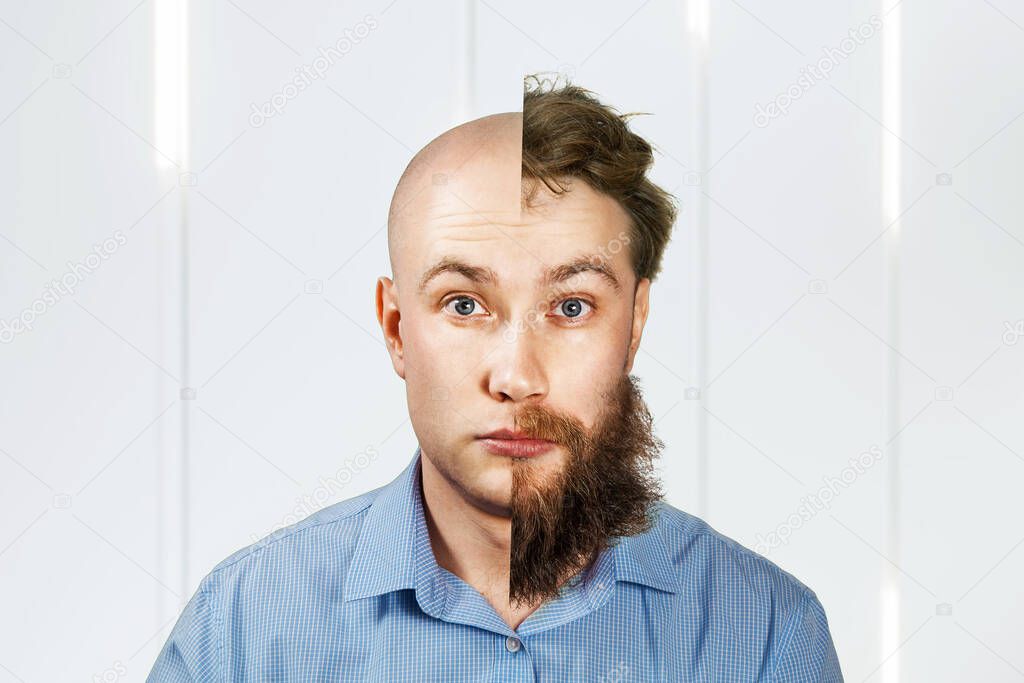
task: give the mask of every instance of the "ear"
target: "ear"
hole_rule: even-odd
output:
[[[625,373],[629,374],[632,369],[635,357],[639,347],[649,308],[649,300],[650,278],[641,278],[638,282],[635,290],[632,324],[630,340],[625,367]]]
[[[376,310],[378,322],[381,326],[386,344],[395,371],[404,381],[405,375],[403,349],[400,324],[401,318],[397,289],[394,282],[386,276],[382,276],[377,279],[376,294]]]

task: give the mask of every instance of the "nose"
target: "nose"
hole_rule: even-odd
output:
[[[488,361],[487,390],[494,399],[501,402],[510,400],[516,402],[542,399],[547,396],[549,388],[547,375],[543,365],[537,338],[527,330],[514,335],[504,335],[499,343],[499,347],[490,354]]]

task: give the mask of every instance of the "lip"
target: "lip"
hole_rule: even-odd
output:
[[[558,444],[548,440],[533,438],[525,434],[505,429],[500,429],[478,437],[478,438],[487,450],[493,454],[509,457],[527,458],[537,456],[554,448]]]

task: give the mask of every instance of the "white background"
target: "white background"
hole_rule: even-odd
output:
[[[1020,192],[1024,137],[1024,9],[1009,0],[909,0],[777,3],[722,0],[573,3],[270,2],[265,0],[38,2],[3,0],[0,4],[0,321],[15,320],[97,245],[121,231],[127,241],[55,303],[38,307],[33,327],[0,343],[0,681],[142,680],[198,579],[227,554],[319,507],[387,483],[407,464],[416,448],[401,381],[393,374],[373,312],[374,278],[389,273],[384,219],[395,181],[413,153],[441,131],[475,116],[520,108],[523,73],[558,69],[623,111],[651,112],[632,123],[659,148],[654,178],[679,197],[682,208],[636,366],[666,449],[661,466],[671,501],[752,548],[780,530],[788,542],[761,551],[816,590],[826,609],[847,681],[1024,681],[1024,419],[1024,193]],[[343,57],[259,126],[249,117],[325,48],[355,34]],[[829,507],[799,518],[800,506],[873,446],[882,457],[838,486]],[[793,86],[787,113],[758,125],[754,113]],[[847,51],[849,32],[875,15],[883,27]],[[835,67],[827,78],[798,79],[829,53]],[[372,445],[381,455],[366,466],[350,465]]]

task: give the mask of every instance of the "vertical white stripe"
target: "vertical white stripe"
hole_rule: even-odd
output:
[[[476,0],[464,0],[460,14],[461,26],[460,36],[462,41],[462,62],[460,70],[458,93],[458,119],[460,123],[466,121],[475,116],[476,106],[475,98],[476,88],[476,71],[475,67],[476,53]]]
[[[187,81],[188,65],[188,23],[187,0],[155,0],[153,10],[154,79],[153,83],[154,101],[154,145],[162,153],[154,152],[158,168],[171,168],[172,164],[164,155],[179,163],[179,172],[187,171],[185,154],[188,134],[188,85]]]
[[[152,16],[154,143],[161,153],[154,153],[157,169],[170,175],[170,181],[178,184],[181,174],[189,172],[189,9],[187,0],[154,0]],[[192,591],[188,583],[188,537],[187,446],[188,442],[187,401],[180,404],[178,428],[162,430],[158,488],[160,573],[164,583],[175,588],[184,601]],[[182,384],[173,388],[173,392],[162,391],[162,396],[172,393],[180,395],[181,388],[189,385],[188,352],[188,332],[187,191],[178,187],[178,199],[169,198],[164,215],[173,228],[160,231],[161,326],[167,334],[169,366],[177,365]],[[181,604],[162,590],[160,601],[161,620],[180,613]]]
[[[190,359],[190,318],[191,314],[189,242],[189,192],[180,192],[179,225],[181,237],[181,341],[181,375],[183,386],[193,387]],[[189,49],[189,23],[188,0],[177,0],[179,25],[179,156],[183,169],[190,169],[190,109],[189,102],[190,72],[188,59]],[[182,402],[182,434],[180,470],[181,484],[179,489],[181,518],[181,577],[182,595],[187,596],[191,590],[189,583],[191,546],[190,529],[190,461],[190,402]]]
[[[695,336],[689,371],[701,393],[700,400],[694,402],[697,499],[695,514],[704,518],[708,513],[709,497],[708,450],[707,438],[708,416],[701,406],[707,399],[709,324],[708,242],[709,226],[708,201],[700,190],[695,195],[693,242],[691,254],[694,285],[691,289],[693,318],[691,328]],[[688,34],[690,38],[693,92],[693,107],[691,129],[695,154],[696,170],[703,174],[709,166],[709,102],[708,93],[710,25],[710,0],[688,0]],[[701,177],[699,189],[707,190]]]
[[[882,132],[882,225],[889,225],[899,217],[901,200],[902,149],[899,138],[902,130],[902,102],[901,9],[899,4],[885,16],[882,37],[882,121],[893,134]],[[884,569],[881,602],[881,645],[883,657],[891,656],[882,668],[882,680],[886,683],[897,683],[901,678],[900,655],[898,651],[900,640],[900,602],[899,577],[895,568],[886,562]],[[885,250],[887,337],[891,349],[900,347],[900,261],[901,225],[897,222],[888,233],[884,242]],[[900,442],[899,438],[888,445],[886,520],[887,527],[886,554],[892,562],[899,564],[900,550]],[[901,395],[900,376],[900,359],[894,350],[887,353],[885,420],[887,438],[900,428],[899,404]],[[882,12],[887,0],[882,0]]]

